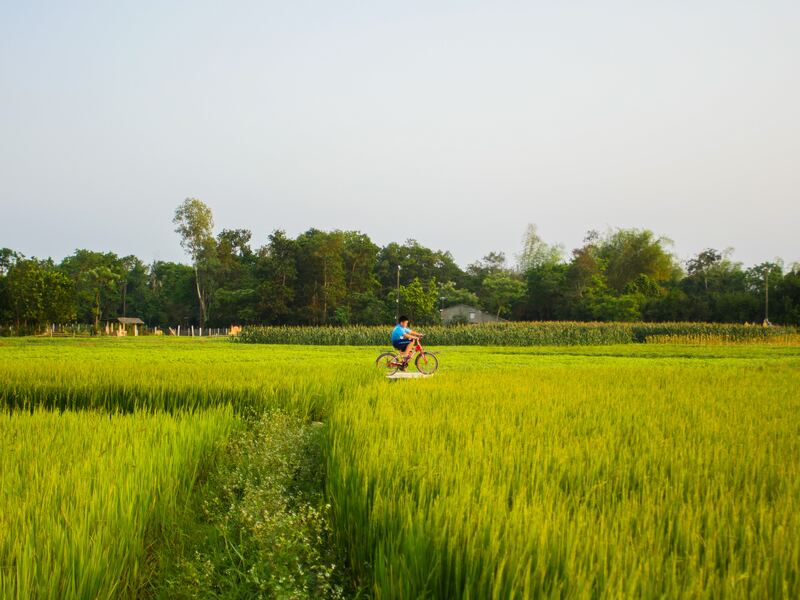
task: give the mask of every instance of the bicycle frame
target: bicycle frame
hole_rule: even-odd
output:
[[[414,347],[412,351],[408,354],[407,360],[399,355],[395,361],[395,364],[399,366],[401,365],[410,363],[412,359],[416,355],[421,354],[426,364],[427,362],[427,357],[425,357],[424,351],[419,338],[414,338],[412,342]]]

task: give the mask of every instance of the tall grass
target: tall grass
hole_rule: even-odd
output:
[[[96,409],[130,412],[139,409],[173,411],[193,410],[216,406],[232,406],[237,413],[249,409],[282,408],[304,417],[321,420],[328,412],[331,405],[345,394],[347,389],[372,375],[363,358],[352,359],[339,353],[306,347],[291,351],[233,345],[224,341],[192,341],[163,339],[140,342],[114,339],[82,342],[67,340],[35,340],[16,342],[0,350],[0,407],[31,410],[40,407],[62,410]]]
[[[354,583],[375,597],[698,596],[798,597],[800,586],[800,357],[793,346],[678,346],[651,344],[618,346],[443,349],[441,372],[428,380],[388,382],[372,368],[374,348],[275,347],[200,340],[0,340],[0,596],[105,597],[139,595],[148,573],[149,547],[187,501],[192,482],[247,407],[282,408],[294,419],[322,418],[328,494],[337,542],[346,552]],[[243,502],[242,522],[261,536],[257,494],[242,493],[241,472],[259,494],[271,475],[246,466],[222,478],[227,493]],[[236,579],[259,585],[264,564],[244,577],[226,566],[246,564],[234,556],[213,563]],[[267,558],[277,556],[300,534],[271,552],[268,537],[257,539]],[[278,529],[304,517],[290,503]],[[281,464],[283,453],[270,450],[262,464]],[[245,443],[242,456],[257,454]]]
[[[92,598],[137,597],[148,576],[147,548],[167,531],[181,510],[201,470],[206,469],[217,445],[223,442],[235,424],[231,408],[220,408],[187,415],[148,414],[110,415],[97,412],[57,412],[37,410],[32,414],[0,410],[0,598]]]
[[[203,529],[205,525],[179,516],[197,503],[193,484],[219,453],[216,446],[234,447],[242,435],[243,415],[281,407],[298,422],[323,417],[344,391],[373,373],[336,352],[282,348],[280,353],[260,347],[237,347],[225,342],[169,340],[20,340],[0,341],[0,598],[100,598],[135,597],[169,588],[169,597],[192,595],[191,574],[176,588],[170,588],[160,572],[157,584],[150,583],[152,569],[164,570],[170,559],[183,560],[176,549],[194,532],[176,530],[180,524]],[[253,589],[303,589],[302,575],[310,564],[332,572],[332,564],[309,560],[319,543],[307,538],[324,519],[310,519],[316,505],[303,505],[305,513],[296,516],[288,508],[284,517],[259,512],[254,494],[243,492],[239,474],[247,472],[247,485],[276,502],[282,498],[285,477],[277,480],[275,472],[248,470],[260,450],[254,447],[252,454],[234,459],[228,453],[223,471],[214,473],[214,481],[224,482],[223,491],[240,502],[247,498],[247,514],[237,512],[229,519],[222,506],[220,531],[227,532],[228,522],[241,523],[237,540],[212,536],[202,550],[210,556],[231,555],[231,564],[208,581],[208,590],[226,590],[249,597]],[[232,559],[245,538],[258,540],[259,557],[247,557],[254,570],[246,575],[235,571],[243,565]],[[266,457],[288,470],[289,449],[290,437],[285,448],[269,448]],[[269,520],[271,527],[262,527],[257,519]],[[280,579],[286,573],[292,574],[292,582]],[[287,541],[278,552],[279,536]],[[238,438],[227,439],[235,429]]]
[[[568,365],[555,356],[540,363],[479,365],[473,372],[443,373],[431,379],[407,384],[363,386],[337,407],[330,422],[328,474],[336,525],[358,578],[377,597],[519,598],[526,597],[798,597],[800,590],[800,383],[796,359],[783,364],[738,365],[735,360],[578,358]]]
[[[768,340],[774,337],[796,332],[796,328],[778,327],[767,328],[751,325],[696,323],[597,323],[575,322],[510,322],[493,324],[421,327],[426,335],[425,342],[430,345],[461,346],[478,345],[482,346],[591,345],[607,345],[645,342],[648,337],[677,335],[696,336],[709,336],[720,335],[733,341],[744,340]],[[389,328],[358,326],[336,327],[248,327],[234,340],[240,343],[381,346],[387,344]]]

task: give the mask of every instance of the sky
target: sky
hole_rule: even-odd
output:
[[[31,256],[60,258],[79,248],[135,254],[144,260],[185,260],[171,221],[176,206],[186,197],[199,197],[213,209],[217,228],[248,228],[257,247],[277,228],[295,236],[308,228],[361,230],[380,244],[413,238],[430,247],[450,250],[462,267],[491,251],[518,252],[527,223],[535,223],[543,239],[577,248],[589,229],[644,227],[671,239],[675,254],[683,260],[705,248],[735,248],[733,258],[748,265],[780,257],[790,264],[800,258],[800,2],[762,0],[507,2],[309,2],[0,1],[0,244]]]

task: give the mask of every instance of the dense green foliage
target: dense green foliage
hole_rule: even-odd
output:
[[[0,249],[0,332],[38,332],[49,323],[85,323],[98,329],[103,319],[138,315],[150,326],[168,327],[249,325],[374,325],[391,322],[398,312],[408,313],[417,323],[437,323],[441,308],[464,302],[512,320],[761,322],[767,315],[775,323],[800,324],[800,267],[787,268],[779,261],[746,268],[730,259],[728,253],[706,248],[681,266],[670,250],[670,242],[646,230],[616,229],[602,235],[590,231],[584,243],[566,259],[562,248],[542,242],[533,226],[528,229],[516,265],[509,265],[503,253],[492,253],[462,270],[449,252],[429,249],[412,240],[379,247],[363,232],[308,230],[293,239],[278,229],[258,248],[251,246],[252,231],[226,228],[214,236],[211,210],[197,199],[188,199],[175,210],[176,231],[192,265],[158,261],[148,266],[136,257],[80,250],[58,262],[24,257],[8,248]]]
[[[469,346],[537,346],[600,345],[642,343],[666,336],[716,337],[727,342],[760,341],[778,340],[798,331],[793,327],[768,327],[747,325],[696,323],[602,323],[580,322],[508,322],[479,325],[433,326],[425,328],[424,345]],[[333,345],[378,346],[387,345],[388,332],[387,327],[350,326],[346,327],[247,327],[234,341],[241,343]]]

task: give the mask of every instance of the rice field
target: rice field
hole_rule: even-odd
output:
[[[329,459],[330,486],[345,539],[357,565],[370,565],[361,574],[379,597],[703,597],[796,597],[800,589],[800,406],[798,365],[738,365],[734,359],[694,361],[599,357],[591,361],[554,357],[550,361],[528,361],[526,355],[514,354],[510,362],[529,363],[522,368],[502,364],[459,374],[458,380],[421,381],[416,390],[395,386],[388,389],[363,388],[337,407],[332,417]]]
[[[90,598],[137,597],[141,582],[148,578],[147,549],[168,529],[186,500],[200,471],[206,468],[215,448],[227,438],[235,424],[231,408],[218,408],[188,415],[148,414],[131,415],[35,410],[33,414],[0,412],[0,572],[0,598]]]
[[[610,345],[438,347],[442,368],[427,380],[388,382],[371,365],[380,347],[236,344],[211,340],[138,339],[0,341],[0,597],[147,597],[158,566],[149,559],[193,497],[225,440],[237,435],[248,412],[271,410],[322,423],[325,499],[330,506],[332,532],[348,579],[347,594],[383,598],[450,597],[799,597],[800,588],[800,350],[795,345],[658,343]]]

